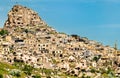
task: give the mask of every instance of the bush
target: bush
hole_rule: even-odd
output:
[[[8,32],[7,30],[1,30],[0,32],[0,36],[1,34],[2,36],[9,33]]]
[[[42,71],[44,73],[48,76],[50,76],[53,71],[50,69],[43,68]]]
[[[0,78],[3,78],[3,76],[4,75],[0,74]]]
[[[47,76],[47,78],[52,78],[49,76]]]
[[[90,71],[91,73],[95,73],[96,71],[93,67]]]
[[[14,69],[9,72],[10,74],[10,75],[18,77],[22,76],[21,75],[21,73],[20,75],[21,71],[17,69]]]
[[[101,55],[97,55],[99,56],[96,56],[92,59],[97,62],[98,62],[101,57]]]
[[[25,65],[23,69],[23,71],[26,73],[24,74],[31,75],[33,68],[33,67],[29,65]]]
[[[81,37],[75,34],[70,35],[76,39]]]
[[[36,75],[32,76],[32,78],[41,78],[41,76],[39,75]]]

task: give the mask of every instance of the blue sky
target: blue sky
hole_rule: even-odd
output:
[[[120,49],[120,35],[119,37],[120,31],[120,0],[1,0],[0,3],[0,26],[3,27],[3,25],[6,19],[7,19],[7,15],[8,11],[12,8],[12,6],[16,4],[16,2],[21,5],[26,6],[33,9],[34,10],[39,13],[40,17],[45,21],[51,26],[57,30],[57,31],[64,32],[68,34],[77,34],[83,37],[88,37],[89,39],[98,41],[106,45],[110,45],[113,46],[116,41],[116,39]]]

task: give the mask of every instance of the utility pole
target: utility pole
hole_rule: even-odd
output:
[[[114,46],[115,50],[117,50],[117,41],[116,39]]]
[[[115,58],[117,55],[118,45],[117,44],[117,40],[116,40],[114,45],[115,53]]]
[[[114,44],[114,47],[113,47],[115,50],[113,53],[114,58],[112,60],[112,68],[114,65],[114,61],[118,60],[117,59],[117,39]]]

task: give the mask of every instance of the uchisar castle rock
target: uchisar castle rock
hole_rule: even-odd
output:
[[[10,10],[8,14],[8,18],[5,23],[3,28],[1,29],[0,30],[0,65],[3,64],[8,64],[13,66],[17,66],[18,67],[9,68],[5,67],[4,69],[7,73],[1,73],[1,71],[4,72],[0,68],[0,74],[2,74],[4,78],[13,78],[13,76],[19,76],[15,73],[19,71],[19,75],[22,78],[74,78],[105,78],[120,77],[120,51],[115,48],[112,48],[108,46],[105,46],[98,42],[91,40],[86,39],[88,38],[83,37],[79,37],[79,36],[74,34],[72,35],[66,35],[68,34],[58,32],[54,29],[46,24],[39,16],[36,12],[26,7],[19,5],[14,5],[12,9]],[[27,68],[28,65],[28,70],[22,70],[26,65],[26,67]],[[34,72],[31,68],[31,72],[29,69],[31,66],[34,70]],[[36,71],[38,76],[40,77],[36,77],[32,75],[36,75]],[[14,75],[9,72],[13,72],[14,70]],[[30,72],[28,73],[24,73],[28,71]]]

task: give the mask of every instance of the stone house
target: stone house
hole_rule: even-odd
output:
[[[2,54],[7,54],[11,51],[10,50],[11,43],[7,42],[3,42],[2,45]]]

